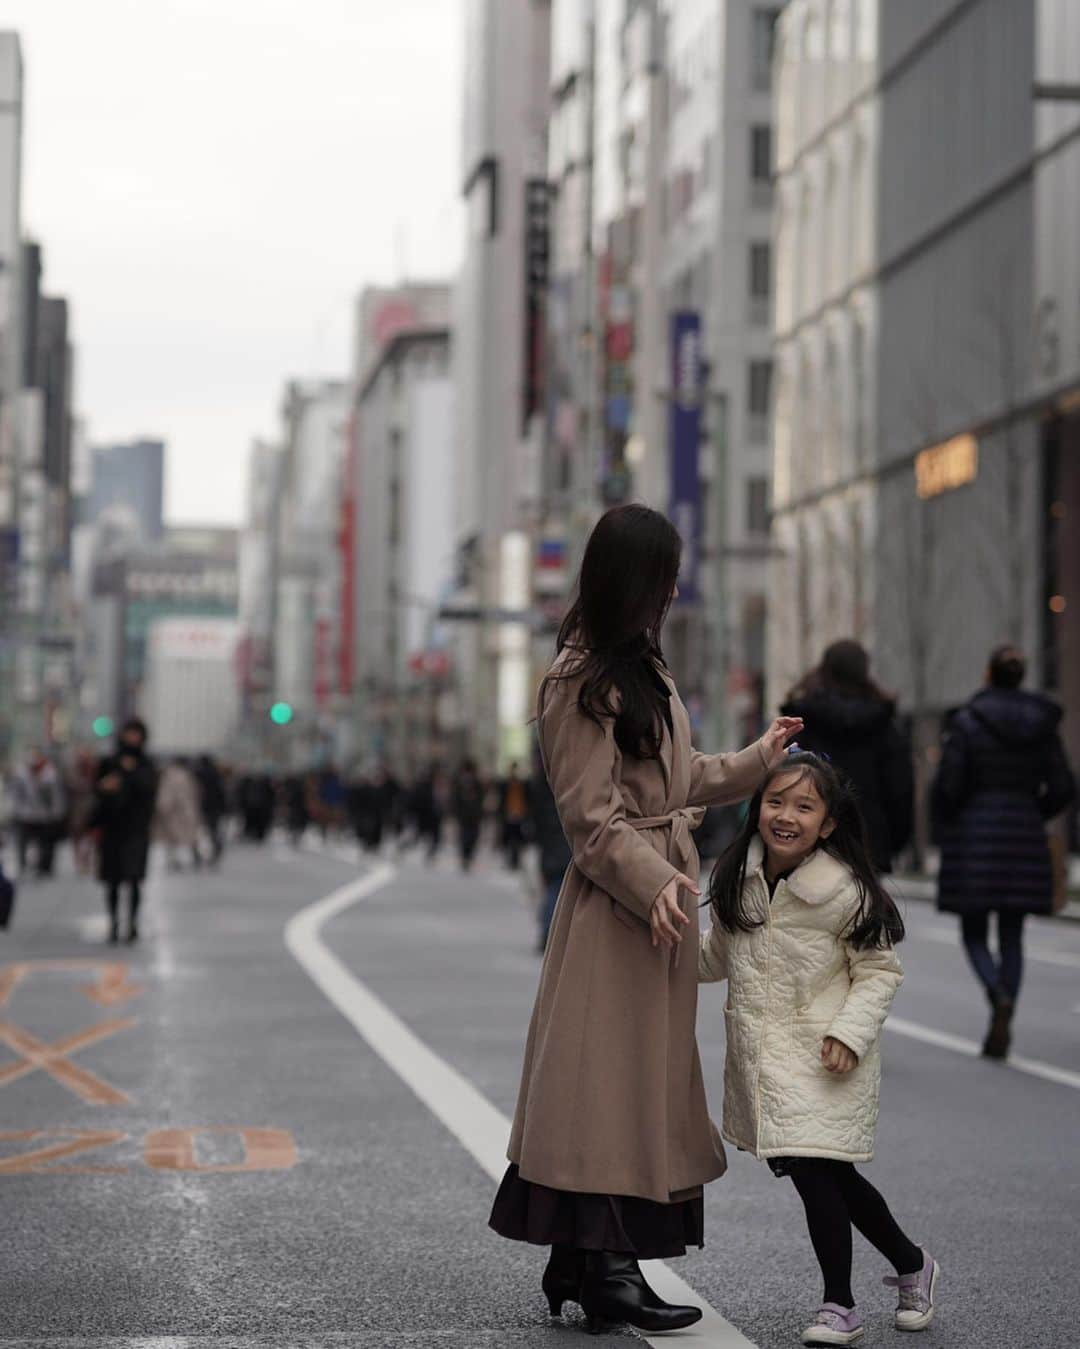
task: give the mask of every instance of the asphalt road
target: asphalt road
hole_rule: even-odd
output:
[[[106,948],[96,887],[71,877],[23,886],[13,928],[0,940],[0,1349],[269,1344],[319,1346],[531,1346],[636,1343],[628,1332],[580,1342],[575,1327],[550,1322],[537,1288],[543,1253],[499,1240],[485,1228],[494,1183],[445,1122],[437,1085],[426,1104],[362,1035],[284,945],[288,920],[365,872],[350,850],[296,853],[275,842],[262,851],[234,849],[219,874],[153,876],[140,945]],[[895,1006],[899,1030],[888,1035],[878,1158],[867,1170],[905,1224],[943,1264],[939,1319],[922,1342],[954,1349],[1046,1349],[1080,1344],[1077,1213],[1080,1209],[1080,925],[1034,922],[1016,1048],[1022,1068],[993,1066],[963,1051],[983,1033],[985,1012],[947,920],[912,902],[905,983]],[[344,981],[376,995],[421,1043],[461,1075],[462,1091],[510,1114],[538,969],[531,912],[523,885],[485,858],[480,873],[463,879],[445,858],[430,870],[408,859],[321,927],[321,940],[345,967]],[[759,1349],[795,1344],[820,1290],[798,1203],[790,1184],[738,1154],[726,1178],[707,1192],[707,1248],[673,1264],[684,1279]],[[857,1243],[856,1288],[873,1343],[896,1343],[879,1259]],[[703,990],[699,1029],[706,1074],[718,1108],[723,1048],[720,989]]]

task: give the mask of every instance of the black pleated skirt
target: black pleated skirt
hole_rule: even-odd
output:
[[[702,1189],[686,1192],[666,1204],[639,1197],[569,1192],[522,1180],[516,1164],[509,1164],[495,1199],[489,1225],[503,1237],[541,1245],[564,1245],[586,1250],[600,1250],[632,1254],[641,1259],[669,1258],[685,1254],[687,1246],[704,1246],[704,1211]]]

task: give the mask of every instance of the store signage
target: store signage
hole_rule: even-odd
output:
[[[545,308],[549,271],[549,230],[550,188],[545,179],[531,179],[525,185],[525,335],[522,422],[522,433],[527,432],[530,419],[542,409],[544,381],[545,330]]]
[[[679,584],[679,606],[696,603],[700,597],[700,553],[702,530],[701,488],[699,472],[702,378],[700,314],[686,309],[672,314],[670,328],[671,388],[669,406],[669,457],[671,478],[670,517],[683,538],[683,553]]]
[[[978,473],[978,441],[972,434],[963,434],[920,452],[915,459],[915,477],[917,494],[923,500],[929,499],[973,482]]]

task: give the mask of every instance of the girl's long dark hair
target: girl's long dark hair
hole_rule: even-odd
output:
[[[751,801],[744,828],[717,861],[710,878],[709,899],[715,920],[726,932],[749,931],[761,925],[746,909],[745,890],[747,862],[751,844],[758,833],[761,805],[767,790],[777,777],[794,772],[810,779],[826,806],[827,817],[835,822],[834,831],[818,845],[845,866],[853,875],[859,894],[859,908],[843,937],[858,948],[886,948],[901,942],[906,934],[903,921],[895,903],[882,884],[874,868],[866,828],[853,787],[830,763],[806,751],[790,754],[770,771]]]
[[[577,700],[581,713],[600,726],[604,718],[614,718],[614,737],[621,752],[643,760],[660,757],[665,698],[656,681],[656,673],[665,668],[660,634],[677,580],[682,546],[677,530],[665,516],[643,505],[629,504],[611,508],[597,522],[586,545],[575,602],[560,627],[556,651],[572,653],[559,672],[544,679],[541,698],[552,680],[584,676]]]

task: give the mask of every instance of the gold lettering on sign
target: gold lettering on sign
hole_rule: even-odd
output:
[[[151,1168],[158,1170],[195,1172],[204,1174],[292,1169],[298,1160],[294,1137],[286,1130],[271,1128],[246,1128],[226,1126],[182,1129],[162,1129],[147,1134],[144,1143],[144,1159]],[[196,1156],[196,1140],[200,1134],[237,1134],[243,1142],[245,1156],[243,1162],[220,1164],[200,1164]]]
[[[920,452],[915,458],[915,474],[917,495],[923,500],[932,498],[970,483],[976,478],[978,470],[978,441],[972,434],[963,434]]]

